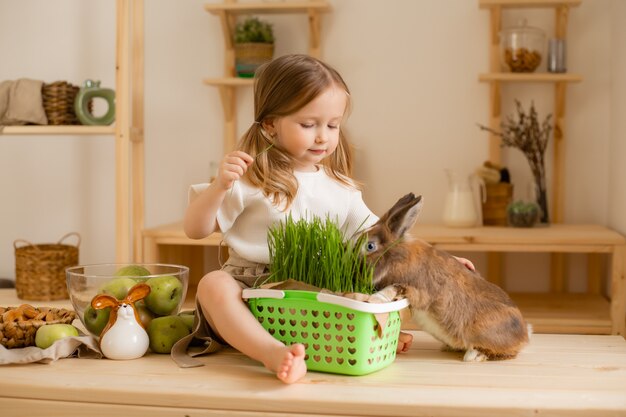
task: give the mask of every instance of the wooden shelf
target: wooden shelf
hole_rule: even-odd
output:
[[[219,233],[214,233],[203,239],[190,239],[184,232],[182,222],[177,222],[143,230],[142,236],[146,239],[146,238],[155,240],[158,244],[173,245],[211,246],[218,246],[222,240],[222,235]]]
[[[135,254],[141,251],[139,244],[143,220],[143,168],[144,164],[143,157],[144,114],[143,103],[143,33],[144,21],[143,0],[118,0],[112,2],[115,6],[115,34],[116,38],[115,57],[115,126],[56,125],[36,126],[12,126],[0,127],[0,135],[39,136],[82,136],[86,135],[99,136],[114,136],[115,160],[115,258],[117,262],[129,262],[131,258],[131,248]]]
[[[612,251],[614,246],[626,245],[626,238],[612,230],[600,225],[568,224],[556,224],[544,227],[520,228],[490,226],[470,228],[452,228],[435,224],[418,224],[411,230],[414,236],[426,241],[443,250],[469,251],[478,252],[488,251],[507,252],[535,252],[558,251],[573,253],[603,253]],[[177,222],[144,230],[143,237],[153,239],[159,244],[205,246],[218,246],[222,240],[222,235],[217,232],[203,239],[197,240],[188,238],[183,231],[182,222]]]
[[[412,229],[413,235],[428,242],[441,249],[450,251],[507,252],[545,252],[588,253],[603,253],[613,251],[615,246],[626,245],[626,239],[618,233],[601,225],[569,224],[553,224],[545,227],[519,228],[495,226],[490,226],[470,228],[451,228],[440,225],[418,224]]]
[[[205,4],[205,10],[213,14],[217,15],[224,12],[231,14],[272,14],[295,13],[304,13],[310,10],[314,10],[320,12],[326,12],[331,9],[329,4],[325,1],[285,1],[283,2],[241,3],[231,3]]]
[[[115,135],[115,126],[94,126],[72,125],[48,125],[46,126],[5,126],[4,128],[0,128],[0,134],[5,135],[31,135],[35,136],[40,135]]]
[[[485,73],[479,75],[479,81],[484,82],[500,81],[503,82],[526,82],[530,83],[535,82],[540,83],[551,82],[549,83],[566,82],[572,83],[574,82],[582,82],[582,76],[578,74],[564,73]]]
[[[624,314],[626,298],[626,286],[618,285],[624,274],[624,258],[626,254],[626,239],[617,232],[599,225],[554,224],[546,227],[524,228],[497,227],[455,228],[432,224],[419,224],[412,229],[413,235],[432,244],[440,249],[448,251],[491,252],[578,253],[605,253],[611,256],[612,281],[611,292],[611,302],[598,294],[558,294],[552,293],[530,294],[512,294],[513,298],[538,332],[607,334],[614,333],[624,334]],[[205,239],[195,240],[187,238],[180,222],[144,230],[144,262],[156,262],[163,261],[159,256],[167,258],[168,255],[187,256],[192,246],[218,246],[222,240],[221,233],[215,233]],[[188,292],[193,295],[193,281]],[[183,251],[181,246],[189,248]]]
[[[224,115],[224,153],[233,150],[238,139],[237,130],[237,101],[235,89],[239,87],[252,86],[254,80],[235,77],[236,72],[234,35],[236,27],[236,18],[241,15],[276,14],[305,14],[308,18],[308,54],[317,58],[321,57],[321,14],[329,11],[333,8],[324,0],[266,2],[244,2],[240,3],[235,0],[226,0],[221,3],[205,4],[205,10],[219,18],[222,27],[224,47],[224,76],[217,78],[207,78],[202,81],[206,85],[218,87]]]
[[[479,0],[479,4],[480,8],[502,7],[503,8],[552,8],[564,6],[571,7],[576,7],[581,4],[582,0]]]
[[[253,86],[253,78],[229,77],[222,77],[220,78],[207,78],[203,80],[204,85],[219,86],[233,87],[246,86]]]
[[[523,293],[518,294],[512,293],[511,297],[519,307],[528,323],[532,324],[535,333],[610,334],[612,326],[610,314],[610,301],[601,296],[586,294],[548,294]]]

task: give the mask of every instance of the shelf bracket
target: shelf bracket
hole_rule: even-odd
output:
[[[223,35],[224,45],[224,51],[225,55],[224,60],[224,75],[227,77],[235,76],[235,61],[234,38],[234,33],[236,21],[236,17],[222,10],[219,14]]]
[[[223,153],[225,154],[235,149],[237,139],[236,112],[235,106],[236,108],[235,88],[231,86],[220,86],[219,91],[224,113],[224,146]]]
[[[319,59],[321,58],[321,34],[321,21],[319,12],[313,9],[309,9],[308,13],[309,27],[309,55]]]

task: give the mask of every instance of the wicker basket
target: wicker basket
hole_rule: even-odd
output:
[[[67,288],[65,271],[67,267],[78,265],[79,255],[80,236],[77,232],[64,235],[56,244],[32,244],[27,241],[18,239],[14,242],[16,275],[15,283],[17,295],[20,299],[42,301],[69,299]],[[64,240],[73,235],[79,239],[75,246],[62,244]],[[25,243],[27,245],[17,247],[21,243]]]
[[[35,336],[37,331],[41,326],[49,324],[70,324],[78,317],[74,311],[65,309],[42,307],[36,308],[28,304],[24,304],[18,307],[0,307],[0,344],[5,347],[10,349],[31,346],[35,345]]]
[[[235,46],[235,66],[236,72],[239,77],[248,78],[254,77],[255,72],[258,67],[264,63],[272,60],[274,52],[274,44],[268,43],[237,43]]]
[[[65,81],[57,81],[52,83],[43,85],[42,90],[42,95],[43,105],[48,121],[48,125],[76,125],[81,124],[78,120],[74,110],[74,102],[80,88]],[[91,113],[93,103],[89,101],[89,108]]]
[[[486,184],[486,199],[482,205],[483,223],[485,225],[507,226],[507,207],[512,200],[513,192],[513,185],[509,183],[498,183],[494,184]]]

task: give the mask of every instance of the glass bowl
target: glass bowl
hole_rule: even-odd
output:
[[[97,264],[71,267],[66,269],[66,278],[68,291],[71,302],[82,323],[91,334],[98,337],[108,322],[111,308],[96,310],[91,305],[92,298],[100,294],[109,294],[120,300],[124,299],[129,289],[137,283],[146,282],[151,288],[150,294],[144,299],[135,303],[137,310],[145,328],[154,317],[174,315],[180,311],[186,296],[188,285],[189,270],[186,266],[162,264]]]
[[[527,73],[534,72],[539,66],[545,53],[546,41],[545,32],[541,29],[532,27],[527,25],[525,19],[517,26],[502,30],[500,34],[501,57],[504,68],[512,72],[518,72]]]

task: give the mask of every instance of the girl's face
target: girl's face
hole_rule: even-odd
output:
[[[317,171],[316,165],[334,152],[338,144],[340,124],[343,118],[347,104],[347,95],[345,91],[336,85],[332,85],[305,106],[295,113],[290,115],[276,118],[266,126],[269,133],[276,136],[276,140],[280,146],[288,152],[294,159],[294,170],[301,171]]]

